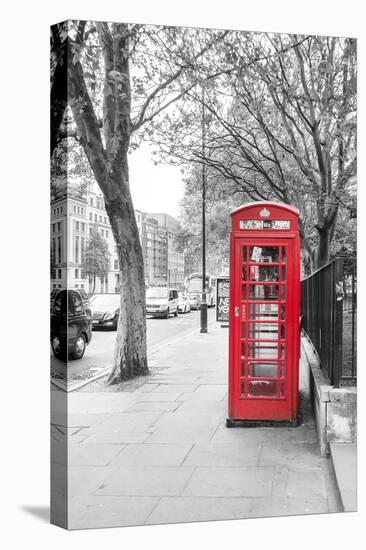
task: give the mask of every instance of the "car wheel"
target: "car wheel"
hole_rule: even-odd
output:
[[[74,359],[81,359],[83,356],[85,352],[86,348],[86,340],[84,335],[80,334],[77,339],[76,343],[75,344],[75,349],[71,354]]]
[[[166,312],[166,314],[165,318],[168,319],[170,314],[170,312],[169,307]]]
[[[60,339],[58,335],[54,335],[52,339],[51,344],[53,352],[55,357],[60,359],[64,358],[65,353],[64,352],[63,346]]]

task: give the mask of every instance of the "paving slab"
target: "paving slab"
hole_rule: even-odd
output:
[[[101,466],[97,467],[93,466],[89,467],[84,465],[82,466],[69,466],[68,471],[68,493],[70,497],[80,495],[78,496],[84,495],[85,496],[93,494],[103,483],[105,479],[111,476],[116,469],[116,467],[110,466]]]
[[[196,390],[200,386],[197,384],[185,384],[163,383],[159,383],[154,390],[154,393],[177,392],[192,392]]]
[[[136,431],[141,432],[147,431],[150,426],[152,426],[162,413],[159,411],[142,411],[140,412],[132,412],[116,413],[111,415],[96,426],[97,431],[107,431],[111,432],[115,431],[126,432]],[[146,394],[148,397],[150,394]]]
[[[341,500],[344,511],[352,512],[357,510],[357,445],[350,443],[332,443],[330,447],[331,457]]]
[[[252,498],[252,506],[247,516],[251,518],[276,517],[281,516],[289,516],[309,514],[316,514],[329,513],[327,502],[322,498],[311,497],[307,498],[300,496],[297,498],[292,498],[290,499],[286,497],[269,499],[265,498]]]
[[[127,412],[153,411],[168,412],[173,412],[180,407],[181,403],[176,401],[140,401],[135,403],[128,408]]]
[[[89,442],[87,443],[77,443],[68,446],[68,462],[69,466],[106,466],[114,462],[118,456],[125,447],[125,445],[115,445],[107,443],[97,443]]]
[[[107,475],[103,483],[94,494],[99,495],[115,495],[138,496],[176,496],[180,495],[190,478],[193,472],[193,468],[189,467],[131,467],[127,468],[123,466]]]
[[[184,465],[191,466],[209,467],[230,466],[254,466],[258,464],[261,450],[260,445],[250,446],[251,445],[244,446],[240,444],[232,443],[203,443],[195,444],[185,459]]]
[[[129,445],[119,457],[119,464],[129,466],[178,466],[182,464],[190,451],[192,447],[190,444],[158,444],[148,443],[143,445],[139,444],[133,445]]]
[[[313,467],[319,467],[320,465],[325,459],[319,456],[319,448],[317,443],[291,443],[273,440],[263,442],[263,446],[259,462],[260,466],[272,466],[285,464],[288,465],[292,465],[297,469]]]
[[[208,521],[238,519],[248,517],[251,506],[251,498],[229,498],[207,497],[162,497],[154,508],[151,514],[147,519],[145,523],[149,525],[154,524],[162,524],[186,522]]]
[[[271,494],[274,472],[273,468],[269,468],[215,467],[200,467],[195,469],[194,473],[183,491],[183,496],[230,497],[263,497],[270,498]]]
[[[92,527],[95,528],[143,525],[159,501],[159,497],[129,497],[121,496],[113,497],[109,496],[81,496],[70,499],[69,508],[69,529],[84,529]]]
[[[183,392],[180,390],[176,391],[168,391],[160,392],[156,391],[149,393],[141,393],[137,395],[136,402],[147,402],[151,401],[166,402],[173,402],[179,399]]]
[[[327,494],[324,474],[321,468],[313,468],[309,467],[305,469],[303,467],[296,471],[292,470],[289,471],[286,490],[288,498],[297,498],[300,496],[303,498],[319,498],[327,500]]]
[[[123,432],[119,431],[109,432],[103,430],[96,433],[89,432],[89,435],[84,436],[84,441],[88,443],[109,443],[113,445],[133,444],[138,443],[143,443],[151,434],[151,432]]]

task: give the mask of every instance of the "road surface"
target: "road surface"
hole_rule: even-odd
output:
[[[68,382],[88,379],[97,374],[112,366],[116,333],[117,332],[103,329],[94,329],[91,343],[88,347],[83,358],[79,360],[69,360],[67,368]],[[151,357],[157,349],[182,335],[195,329],[199,332],[200,328],[200,311],[191,311],[190,313],[180,314],[176,317],[172,316],[168,319],[153,318],[147,317],[147,337],[148,357]],[[51,374],[52,378],[61,379],[65,379],[66,369],[66,364],[58,360],[51,353]],[[208,309],[208,323],[215,321],[215,308]]]

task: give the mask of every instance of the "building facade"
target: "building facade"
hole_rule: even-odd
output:
[[[98,232],[107,243],[109,254],[109,269],[105,276],[95,278],[95,293],[115,293],[120,291],[120,276],[117,250],[111,228],[105,208],[102,195],[94,192],[88,192],[86,199],[71,195],[67,197],[55,199],[51,203],[51,289],[66,288],[80,288],[89,293],[93,292],[94,280],[83,272],[84,255],[88,240],[94,232]],[[166,214],[152,214],[134,210],[143,253],[146,286],[172,286],[183,289],[184,277],[184,256],[176,250],[175,238],[179,227],[178,220]]]

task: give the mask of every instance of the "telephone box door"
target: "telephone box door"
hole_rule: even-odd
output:
[[[298,406],[299,312],[298,266],[295,260],[299,252],[297,248],[298,242],[293,236],[285,237],[261,236],[258,231],[257,235],[242,237],[237,234],[232,237],[231,253],[230,336],[229,413],[229,418],[233,420],[282,421],[296,423]]]

